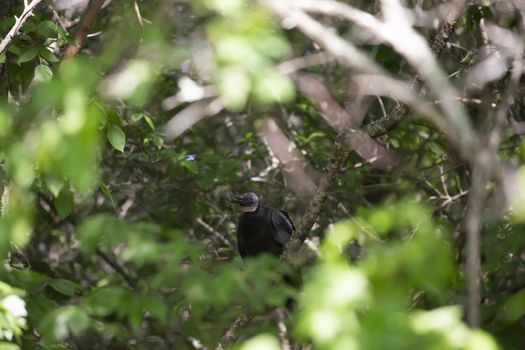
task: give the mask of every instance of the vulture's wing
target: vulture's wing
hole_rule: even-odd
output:
[[[295,228],[292,221],[287,212],[279,209],[272,209],[271,218],[272,223],[274,230],[274,237],[280,244],[284,246],[289,240]]]
[[[237,232],[237,241],[239,254],[244,258],[246,255],[247,257],[246,249],[243,234],[242,235],[243,225],[244,227],[242,220],[240,220],[238,225]]]

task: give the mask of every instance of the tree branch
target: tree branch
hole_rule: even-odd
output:
[[[308,236],[323,207],[327,197],[329,189],[336,179],[343,166],[347,161],[351,152],[351,148],[345,143],[343,134],[339,134],[334,145],[334,149],[329,162],[326,173],[321,179],[317,188],[316,192],[300,222],[297,230],[293,233],[291,238],[287,245],[282,259],[289,260],[296,255],[305,240]]]
[[[17,18],[15,23],[4,39],[0,42],[0,54],[4,53],[4,52],[18,34],[21,28],[27,20],[32,14],[35,8],[42,0],[33,0],[30,4],[25,7],[23,12],[19,18]]]
[[[97,249],[95,253],[99,256],[119,274],[126,282],[131,288],[135,289],[137,288],[137,284],[134,278],[133,278],[125,271],[123,267],[119,265],[116,261],[113,260],[107,255],[99,249]]]
[[[322,209],[328,195],[329,188],[336,181],[337,176],[348,159],[352,150],[349,145],[342,141],[344,134],[340,133],[337,138],[327,169],[326,173],[321,180],[316,192],[300,222],[298,228],[293,234],[289,242],[283,255],[283,259],[290,260],[300,249],[305,239],[309,236],[310,232]],[[446,43],[446,40],[454,30],[458,20],[462,13],[466,3],[464,0],[454,2],[454,8],[449,14],[445,22],[435,37],[431,47],[432,51],[437,57],[442,53]],[[395,110],[392,114],[366,125],[363,129],[367,134],[374,138],[385,134],[392,129],[405,117],[408,112],[408,108],[405,104]],[[418,74],[411,80],[411,85],[416,92],[420,91],[422,84],[422,77]],[[286,12],[281,9],[277,11],[282,17]],[[274,10],[277,8],[272,3]]]
[[[467,320],[470,327],[479,327],[480,323],[481,284],[480,233],[482,225],[482,214],[486,197],[486,193],[485,186],[488,179],[487,173],[483,166],[476,166],[473,171],[471,187],[469,195],[468,207],[465,220],[467,255],[465,272],[466,276],[468,293],[467,310]]]
[[[90,0],[90,1],[84,13],[80,22],[78,30],[76,36],[75,34],[76,45],[70,44],[66,49],[66,57],[71,58],[77,55],[80,50],[84,45],[87,38],[88,33],[92,26],[105,1],[106,0]]]

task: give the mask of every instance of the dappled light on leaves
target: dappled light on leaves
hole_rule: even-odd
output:
[[[166,1],[30,0],[5,2],[0,8],[0,348],[18,350],[82,349],[351,350],[488,350],[524,348],[525,175],[524,6],[521,1],[489,2],[443,1],[231,0]],[[284,210],[277,220],[254,221],[251,229],[243,230],[232,197],[254,191],[266,206]]]
[[[270,335],[261,334],[245,342],[238,350],[277,350],[281,348],[276,338]]]
[[[338,348],[344,344],[356,349],[405,349],[417,345],[422,349],[470,349],[472,343],[478,340],[478,333],[470,330],[461,320],[462,313],[460,307],[446,307],[427,311],[405,309],[416,289],[437,298],[454,277],[444,238],[436,236],[437,228],[421,206],[411,201],[398,203],[388,212],[381,208],[366,210],[361,218],[336,224],[321,247],[321,262],[311,273],[306,281],[299,308],[297,331],[302,337],[311,338],[318,347],[329,349]],[[363,258],[354,266],[342,257],[350,241],[361,235],[370,235],[362,229],[371,222],[366,221],[371,220],[375,223],[369,226],[369,230],[381,229],[383,236],[387,227],[390,234],[402,235],[406,229],[412,230],[410,236],[398,242],[392,242],[388,245],[365,237],[367,250]],[[487,349],[498,348],[489,336],[479,332],[485,337],[480,343]],[[430,254],[427,246],[431,240],[433,249],[440,249],[439,254]],[[428,274],[429,269],[434,271],[433,275]],[[399,280],[401,273],[405,278]],[[430,340],[435,336],[435,341]]]
[[[131,102],[139,105],[145,102],[149,95],[149,89],[156,74],[153,66],[149,62],[141,60],[135,60],[130,62],[119,72],[115,73],[106,79],[102,85],[102,93],[109,98],[130,100]]]
[[[0,282],[0,346],[4,346],[2,341],[12,341],[20,337],[22,333],[27,327],[27,315],[26,302],[21,298],[25,295],[22,291],[11,287],[3,282]]]

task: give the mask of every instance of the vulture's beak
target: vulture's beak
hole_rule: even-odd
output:
[[[242,196],[237,196],[230,200],[231,203],[241,204],[242,202]]]

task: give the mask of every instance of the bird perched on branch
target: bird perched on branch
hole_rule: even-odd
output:
[[[293,223],[288,213],[280,209],[264,207],[260,204],[258,196],[254,192],[249,192],[240,195],[232,199],[232,202],[240,205],[243,212],[240,217],[237,231],[238,249],[240,254],[243,258],[247,257],[256,256],[263,253],[267,253],[279,256],[283,253],[284,247],[289,240],[295,228]]]

